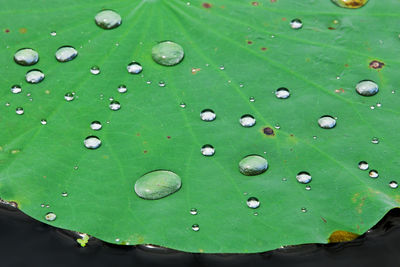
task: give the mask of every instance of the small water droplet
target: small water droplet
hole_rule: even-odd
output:
[[[178,44],[171,41],[164,41],[159,43],[152,48],[152,57],[155,62],[161,65],[167,66],[171,66],[175,65],[179,63],[183,60],[184,55],[184,51],[182,47]]]
[[[294,29],[301,29],[303,26],[303,24],[301,20],[299,19],[293,19],[290,23],[291,28]]]
[[[251,198],[248,198],[247,202],[246,202],[248,207],[254,209],[258,208],[260,206],[260,202],[257,198],[253,197],[249,197]]]
[[[331,129],[335,127],[336,125],[336,119],[333,117],[328,115],[324,115],[326,116],[323,116],[318,119],[318,123],[321,128],[326,129]]]
[[[117,90],[118,90],[119,93],[126,93],[127,92],[127,88],[126,85],[120,84],[122,85],[119,85]]]
[[[301,172],[296,175],[296,178],[299,183],[306,184],[310,183],[312,179],[311,175],[307,172]]]
[[[20,115],[24,114],[24,109],[21,107],[17,107],[16,110],[16,114]]]
[[[378,178],[379,174],[378,175],[378,171],[374,170],[372,170],[369,172],[369,176],[372,178]]]
[[[95,16],[95,23],[100,27],[104,29],[112,29],[118,27],[122,22],[121,16],[119,14],[112,10],[104,10],[100,12]]]
[[[73,100],[74,100],[74,94],[70,92],[69,92],[64,95],[64,99],[69,102]]]
[[[205,156],[213,156],[215,154],[215,150],[213,146],[209,145],[204,145],[201,149],[201,153]]]
[[[46,206],[43,204],[39,205],[43,208]]]
[[[378,93],[379,89],[378,85],[373,81],[369,80],[362,80],[364,81],[360,81],[356,86],[356,89],[357,93],[363,96],[372,96]]]
[[[186,104],[182,102],[181,104],[180,102],[180,107],[183,108],[187,107],[186,106]]]
[[[159,83],[158,83],[160,87],[165,87],[166,85],[167,84],[163,81],[159,81]]]
[[[39,70],[35,69],[27,72],[25,76],[27,82],[29,83],[36,84],[42,81],[45,77],[44,73]]]
[[[369,168],[369,164],[365,161],[360,161],[358,164],[358,168],[361,170],[367,170]]]
[[[150,85],[152,82],[150,81],[146,81],[146,84]]]
[[[377,137],[373,137],[371,141],[373,144],[379,144],[379,139]]]
[[[274,128],[275,127],[276,130],[277,128],[279,130],[281,128],[279,124],[275,124]]]
[[[303,207],[302,209],[301,207],[301,212],[306,213],[307,212],[307,208]]]
[[[190,214],[195,215],[199,214],[198,213],[197,209],[196,208],[192,208],[190,211]]]
[[[373,110],[375,109],[375,106],[371,106],[370,109]]]
[[[391,181],[389,184],[390,188],[394,189],[398,188],[398,183],[395,181]]]
[[[19,85],[13,85],[11,88],[11,92],[14,94],[16,94],[21,93],[22,89]]]
[[[98,121],[93,121],[92,123],[91,121],[90,127],[92,130],[96,130],[96,131],[101,129],[102,128],[102,124]]]
[[[255,98],[254,97],[250,97],[249,100],[251,102],[255,102]]]
[[[377,103],[376,106],[380,108],[382,105],[381,103]]]
[[[287,178],[282,178],[282,181],[286,182],[287,180]]]
[[[394,94],[395,94],[395,90],[392,90],[391,93]]]
[[[109,108],[114,111],[116,111],[120,109],[121,107],[120,103],[117,101],[111,101],[109,105]]]
[[[313,139],[316,140],[317,138],[317,136],[313,136]]]
[[[290,96],[290,92],[287,88],[281,87],[283,88],[278,88],[275,92],[276,97],[280,99],[286,99]]]
[[[47,124],[47,120],[43,119],[40,121],[42,125],[46,125]]]
[[[141,177],[136,181],[134,189],[138,196],[144,199],[150,200],[154,200],[162,198],[172,194],[179,190],[181,187],[181,178],[176,174],[170,171],[164,170],[156,170],[158,171],[153,171],[146,174]]]
[[[67,197],[68,195],[68,193],[66,192],[62,192],[61,196],[63,197]]]
[[[256,120],[252,115],[248,114],[246,114],[241,117],[239,121],[242,126],[245,127],[251,127],[255,125],[256,124]]]
[[[311,186],[309,185],[308,185],[304,188],[308,191],[312,190],[311,189]]]
[[[50,208],[50,205],[48,204],[44,207],[49,208]]]
[[[220,65],[219,69],[222,70],[226,69],[225,68],[224,65]]]
[[[353,9],[362,7],[363,6],[369,1],[367,0],[333,0],[331,1],[340,7]]]
[[[96,136],[89,136],[85,138],[84,142],[84,146],[89,149],[96,149],[100,147],[101,145],[101,140]]]
[[[73,60],[78,54],[78,52],[74,47],[70,46],[62,46],[56,51],[55,56],[58,62],[67,62]]]
[[[52,212],[48,212],[45,216],[45,219],[48,221],[54,221],[56,218],[56,214]]]
[[[200,228],[198,224],[193,224],[192,226],[192,230],[196,232],[200,230]]]
[[[141,64],[137,62],[133,61],[134,62],[129,63],[127,67],[128,72],[132,74],[138,74],[142,72],[143,68]]]
[[[10,105],[9,101],[8,103],[7,101],[5,104],[6,107],[9,107]]]
[[[51,37],[52,36],[56,36],[57,35],[56,31],[51,31],[53,32],[50,32]]]
[[[100,74],[100,68],[97,66],[92,66],[90,70],[90,71],[93,75],[97,75]]]
[[[14,60],[17,64],[25,66],[29,66],[33,65],[37,63],[39,59],[39,54],[34,50],[30,48],[22,48],[24,49],[20,49],[15,53],[14,58]]]
[[[241,173],[247,176],[251,176],[258,175],[265,172],[268,168],[268,163],[266,159],[258,155],[249,155],[242,159],[239,163],[239,169]]]
[[[203,109],[205,110],[201,111],[200,116],[201,120],[206,121],[214,121],[216,117],[216,115],[213,110],[209,109]]]
[[[77,166],[72,167],[75,169],[73,170],[78,170],[79,167]]]

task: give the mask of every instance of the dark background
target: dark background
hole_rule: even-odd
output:
[[[368,267],[373,266],[385,267],[389,266],[400,267],[400,209],[391,210],[370,232],[351,242],[325,245],[314,244],[283,248],[274,251],[256,254],[192,254],[160,248],[148,248],[144,246],[119,246],[108,244],[96,239],[90,240],[87,246],[83,248],[79,246],[73,232],[66,231],[52,227],[32,219],[14,208],[2,205],[0,209],[0,267],[20,267],[31,266],[35,267],[82,266],[88,267],[97,266],[110,266],[114,267],[125,266],[172,266],[176,267],[183,266],[187,267],[198,266],[289,266],[325,267],[336,266]]]

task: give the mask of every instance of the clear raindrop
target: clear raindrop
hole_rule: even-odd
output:
[[[200,116],[201,120],[206,121],[214,121],[216,117],[216,115],[213,110],[209,109],[203,109],[205,110],[201,111]]]
[[[120,84],[122,85],[119,85],[117,90],[118,90],[119,93],[126,93],[127,92],[127,88],[126,85]]]
[[[307,212],[307,208],[303,207],[302,209],[301,207],[301,212],[306,213]]]
[[[303,26],[303,24],[301,20],[299,19],[293,19],[290,23],[291,28],[294,29],[301,29]]]
[[[281,87],[283,88],[278,88],[275,92],[276,97],[280,99],[286,99],[290,96],[290,92],[287,88]]]
[[[190,211],[190,214],[193,215],[197,215],[198,213],[197,209],[196,208],[192,208]]]
[[[100,147],[101,145],[101,140],[96,136],[89,136],[85,138],[84,142],[84,146],[89,149],[96,149]]]
[[[249,197],[251,198],[248,198],[247,202],[246,202],[248,207],[254,209],[258,208],[260,206],[260,202],[257,198],[253,197]]]
[[[41,119],[41,121],[40,121],[42,125],[46,125],[47,124],[47,120],[45,119]]]
[[[395,181],[391,181],[389,184],[390,188],[394,189],[398,188],[398,183]]]
[[[365,161],[360,161],[358,164],[358,168],[361,170],[367,170],[369,168],[369,164]]]
[[[192,230],[196,232],[200,230],[200,228],[198,224],[193,224],[192,226]]]
[[[324,115],[326,116],[323,116],[318,119],[318,123],[321,128],[326,129],[331,129],[335,127],[336,125],[336,119],[333,117],[328,115]]]
[[[144,199],[153,200],[159,199],[165,197],[174,193],[180,189],[182,184],[181,179],[178,175],[173,172],[165,170],[157,170],[148,173],[139,178],[136,182],[134,188],[135,191],[138,196]]]
[[[57,217],[55,213],[51,212],[47,213],[45,216],[45,220],[49,221],[53,221],[56,220],[56,216]]]
[[[101,129],[102,128],[102,124],[98,121],[93,121],[92,123],[91,121],[90,127],[92,130],[96,130],[96,131]]]
[[[73,100],[74,100],[74,94],[70,92],[69,92],[64,95],[64,99],[69,102]]]
[[[138,74],[142,72],[143,68],[141,64],[137,62],[134,61],[132,62],[127,65],[127,69],[129,73],[134,74]]]
[[[112,10],[104,10],[100,12],[95,16],[95,23],[100,27],[104,29],[112,29],[118,27],[122,22],[121,16],[119,14]]]
[[[97,66],[92,66],[90,70],[90,71],[93,75],[97,75],[100,74],[100,68]]]
[[[24,109],[21,107],[17,107],[16,110],[16,114],[21,115],[25,114],[24,113]]]
[[[356,86],[356,89],[357,93],[363,96],[372,96],[378,93],[379,89],[378,85],[373,81],[369,80],[362,80],[364,81],[360,81]]]
[[[17,94],[22,92],[22,89],[19,85],[15,85],[11,87],[11,91],[13,94]]]
[[[78,54],[78,52],[74,47],[70,46],[62,46],[56,51],[55,56],[58,62],[67,62],[73,60]]]
[[[39,59],[39,54],[34,50],[30,48],[24,48],[17,51],[14,56],[14,60],[17,64],[25,66],[29,66],[33,65],[37,63]]]
[[[242,159],[239,163],[239,169],[241,173],[247,176],[251,176],[258,175],[265,172],[268,168],[268,163],[266,159],[265,158],[258,155],[249,155]]]
[[[372,170],[369,172],[369,176],[372,178],[378,178],[379,174],[378,171],[374,170]]]
[[[245,127],[251,127],[255,125],[256,124],[256,120],[252,115],[248,114],[246,114],[241,117],[239,121],[242,126]]]
[[[42,81],[45,77],[44,73],[39,70],[35,69],[27,72],[25,76],[27,82],[29,83],[36,84]]]
[[[296,178],[299,183],[306,184],[310,183],[312,179],[311,175],[307,172],[301,172],[296,175]]]
[[[373,137],[371,141],[373,144],[378,144],[379,143],[379,139],[377,137]]]
[[[161,87],[165,87],[166,85],[165,81],[159,81],[158,85]]]
[[[164,41],[159,43],[152,48],[152,57],[155,62],[161,65],[167,66],[171,66],[175,65],[179,63],[183,60],[184,55],[184,51],[182,47],[178,44],[171,41]]]
[[[109,107],[111,110],[116,111],[120,109],[121,107],[120,103],[117,101],[114,100],[110,102]]]
[[[207,156],[213,156],[215,154],[215,150],[213,146],[209,145],[204,145],[201,149],[201,151],[202,155]]]

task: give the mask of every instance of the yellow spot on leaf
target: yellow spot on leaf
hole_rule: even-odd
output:
[[[328,239],[329,243],[347,242],[356,239],[359,235],[354,233],[340,230],[333,232]]]

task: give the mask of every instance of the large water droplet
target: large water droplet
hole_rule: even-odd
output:
[[[19,85],[15,85],[11,87],[11,91],[13,94],[17,94],[21,92],[22,90],[22,89]]]
[[[184,56],[184,51],[182,47],[178,44],[171,41],[165,41],[159,43],[152,48],[152,56],[153,60],[159,64],[166,66],[172,66],[177,64],[181,62]]]
[[[391,181],[389,184],[390,188],[394,189],[398,188],[398,183],[395,181]]]
[[[252,176],[260,174],[266,171],[268,167],[268,163],[266,159],[258,155],[249,155],[242,159],[239,163],[239,169],[241,173],[247,176]]]
[[[255,125],[256,121],[256,120],[252,115],[248,114],[246,114],[241,117],[239,121],[242,126],[245,127],[251,127]]]
[[[90,71],[93,75],[97,75],[100,74],[100,68],[97,66],[92,66],[90,70]]]
[[[204,109],[206,110],[201,111],[200,116],[201,120],[206,121],[211,121],[215,120],[216,116],[216,115],[213,110],[209,109]]]
[[[341,7],[346,8],[350,8],[354,9],[355,8],[359,8],[365,5],[368,1],[369,0],[332,0],[332,2]]]
[[[17,51],[14,56],[14,61],[19,64],[25,66],[29,66],[33,65],[37,63],[39,59],[39,55],[35,50],[28,48],[24,48]]]
[[[127,92],[127,88],[126,85],[119,85],[117,90],[118,90],[119,93],[126,93]]]
[[[96,149],[100,147],[101,145],[101,141],[98,137],[94,136],[89,136],[85,138],[84,142],[84,146],[89,149]]]
[[[29,83],[36,84],[42,81],[45,77],[45,75],[39,70],[35,69],[27,72],[25,76],[27,82]]]
[[[192,226],[192,230],[196,232],[200,230],[200,228],[198,224],[193,224]]]
[[[326,115],[321,117],[320,117],[318,121],[319,126],[324,129],[331,129],[335,127],[336,125],[336,120],[332,116]]]
[[[365,161],[360,161],[358,164],[358,168],[361,170],[367,170],[369,168],[369,164]]]
[[[17,107],[16,110],[16,114],[21,115],[25,114],[24,113],[24,109],[21,107]]]
[[[156,170],[158,171],[153,171],[144,175],[136,181],[135,186],[135,191],[138,196],[145,199],[153,200],[162,198],[174,193],[181,188],[181,178],[176,174],[170,171],[164,170]]]
[[[96,131],[101,129],[102,128],[102,124],[98,121],[95,121],[91,122],[90,126],[92,130],[96,130]]]
[[[299,19],[293,19],[290,23],[291,28],[294,29],[301,29],[303,26],[303,24],[301,20]]]
[[[121,107],[120,103],[118,101],[114,101],[114,100],[110,102],[109,107],[111,110],[116,111],[120,109]]]
[[[290,95],[290,91],[286,88],[282,88],[284,87],[277,89],[275,92],[276,97],[280,99],[287,99]]]
[[[299,183],[306,184],[310,183],[312,179],[311,175],[307,172],[301,172],[296,175],[296,178]]]
[[[130,63],[129,63],[127,67],[128,72],[132,74],[138,74],[142,72],[143,68],[140,63],[134,61]]]
[[[70,92],[69,92],[64,95],[64,99],[69,102],[73,100],[74,100],[74,94]]]
[[[118,27],[122,22],[121,16],[119,14],[112,10],[104,10],[100,12],[95,16],[95,23],[100,27],[104,29],[112,29]]]
[[[63,46],[58,49],[55,54],[56,58],[59,62],[67,62],[72,60],[78,55],[78,51],[73,47],[71,46]]]
[[[372,178],[378,178],[379,174],[378,171],[374,170],[372,170],[369,172],[369,176]]]
[[[369,80],[362,80],[364,81],[360,81],[356,86],[356,89],[357,93],[363,96],[372,96],[378,93],[379,89],[378,85],[373,81]]]
[[[209,145],[204,145],[201,149],[201,153],[205,156],[213,156],[215,154],[215,150],[213,146]]]
[[[260,202],[257,198],[253,197],[249,197],[251,198],[248,198],[247,202],[246,202],[248,207],[254,209],[258,208],[260,206]]]
[[[47,213],[45,216],[45,220],[50,221],[54,221],[56,218],[57,217],[55,213],[51,212]]]

